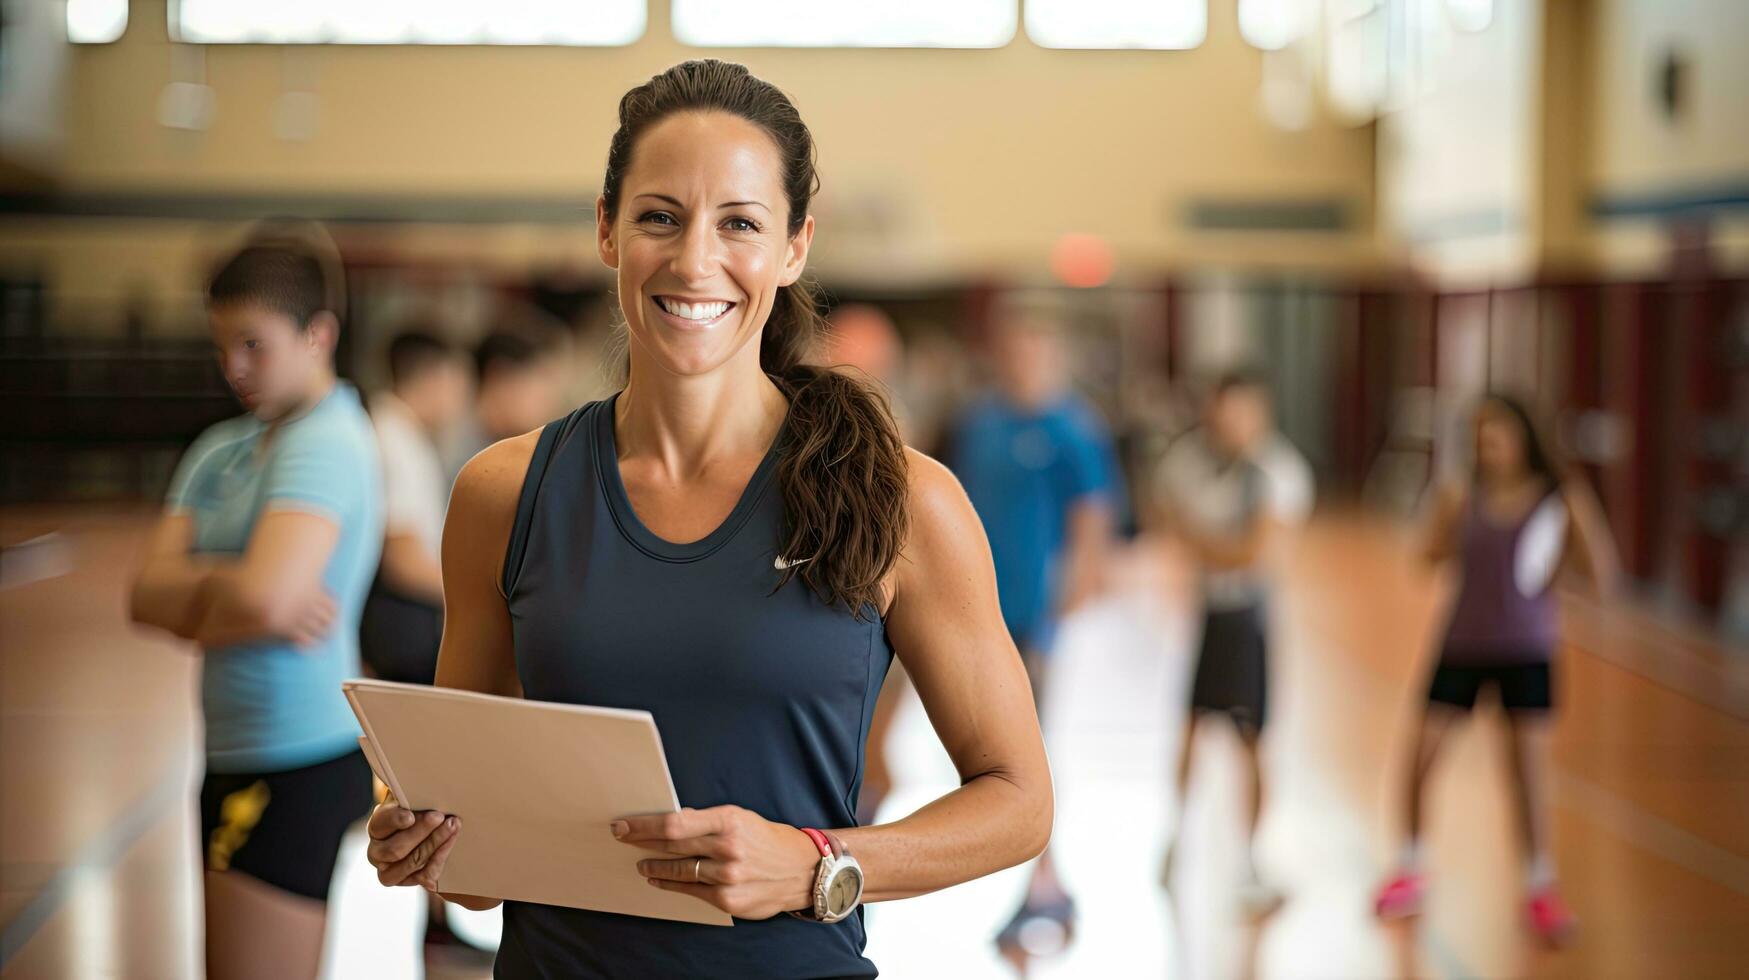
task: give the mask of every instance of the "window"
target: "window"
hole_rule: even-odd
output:
[[[671,23],[674,36],[684,44],[703,47],[917,47],[994,48],[1009,43],[1017,27],[1017,0],[767,0],[671,0]]]
[[[1042,47],[1092,49],[1128,48],[1149,49],[1191,49],[1201,44],[1207,34],[1207,0],[1026,0],[1025,21],[1028,37]]]
[[[1461,31],[1474,32],[1485,31],[1493,19],[1493,0],[1447,0],[1446,6],[1447,14],[1453,26]]]
[[[1344,5],[1328,8],[1325,36],[1325,71],[1330,103],[1338,116],[1354,122],[1375,118],[1387,101],[1390,78],[1389,66],[1390,50],[1386,10],[1380,5],[1362,0],[1352,0]]]
[[[128,21],[128,0],[67,0],[66,11],[67,39],[74,43],[109,43],[118,40],[125,31]]]
[[[636,41],[646,29],[646,0],[369,0],[174,0],[170,9],[170,29],[175,40],[192,43],[345,44],[622,45]]]
[[[1314,10],[1307,0],[1239,0],[1237,11],[1240,32],[1245,41],[1255,47],[1267,51],[1281,50],[1304,36],[1311,25]]]

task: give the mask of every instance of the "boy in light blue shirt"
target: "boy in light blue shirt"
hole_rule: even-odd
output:
[[[374,803],[372,775],[357,745],[358,730],[339,683],[359,673],[358,622],[383,541],[380,465],[372,429],[354,386],[335,377],[334,352],[339,330],[334,291],[319,255],[300,242],[260,242],[240,250],[219,269],[208,287],[209,321],[220,368],[248,414],[216,424],[200,435],[181,461],[130,598],[132,619],[193,641],[201,656],[207,767],[200,794],[208,973],[215,976],[316,975],[320,962],[329,885],[343,835]]]
[[[261,516],[272,511],[300,511],[333,523],[340,533],[321,575],[322,588],[335,603],[334,626],[306,647],[282,637],[266,636],[207,651],[202,680],[208,769],[215,772],[280,771],[331,759],[357,748],[358,726],[340,690],[340,681],[359,676],[357,621],[379,558],[382,535],[380,473],[372,431],[355,387],[339,380],[304,417],[281,424],[270,439],[270,425],[249,414],[216,424],[199,437],[182,459],[167,499],[169,515],[188,514],[194,521],[193,553],[241,557]]]

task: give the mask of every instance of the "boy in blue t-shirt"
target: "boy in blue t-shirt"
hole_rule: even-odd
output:
[[[216,975],[314,974],[319,964],[328,887],[342,833],[373,804],[372,780],[340,682],[358,674],[357,627],[362,604],[376,568],[383,535],[380,472],[374,437],[355,387],[335,376],[333,355],[339,327],[320,260],[293,244],[257,244],[244,248],[221,267],[208,288],[210,327],[221,368],[248,413],[212,426],[184,453],[131,598],[132,619],[196,642],[202,656],[202,707],[206,724],[206,774],[200,795],[209,971]]]
[[[1064,352],[1053,323],[1020,313],[998,323],[991,349],[997,390],[973,402],[961,417],[951,439],[950,465],[966,491],[986,531],[994,565],[1002,615],[1028,669],[1036,701],[1043,708],[1054,631],[1060,617],[1099,591],[1105,557],[1124,497],[1110,433],[1095,409],[1068,389]],[[1004,954],[1020,955],[1020,931],[1030,920],[1043,919],[1058,925],[1067,944],[1074,928],[1075,905],[1058,880],[1048,849],[1039,859],[1025,901],[996,939]]]

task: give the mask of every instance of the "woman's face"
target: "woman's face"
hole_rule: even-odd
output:
[[[778,288],[795,282],[803,270],[814,226],[811,215],[793,240],[787,233],[788,207],[781,180],[781,163],[775,143],[760,127],[731,114],[686,112],[673,115],[651,126],[635,144],[621,190],[618,214],[609,218],[598,201],[598,248],[603,261],[617,272],[617,289],[635,357],[676,376],[702,375],[718,368],[756,340],[770,313]]]
[[[332,354],[327,341],[329,314],[319,314],[307,328],[300,329],[291,315],[245,300],[216,305],[209,310],[209,324],[220,368],[245,409],[263,422],[271,422],[298,408],[310,390],[315,374]]]
[[[1525,465],[1524,433],[1519,423],[1509,412],[1497,405],[1487,404],[1478,412],[1476,434],[1477,463],[1482,472],[1491,476],[1511,476],[1521,472]]]

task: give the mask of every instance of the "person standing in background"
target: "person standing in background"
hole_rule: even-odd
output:
[[[130,597],[131,619],[193,641],[202,658],[201,702],[205,723],[205,775],[199,795],[208,977],[314,977],[324,937],[327,894],[342,836],[373,804],[373,778],[357,742],[360,732],[339,685],[359,673],[358,620],[383,541],[380,469],[374,436],[355,387],[335,377],[334,354],[340,328],[337,294],[317,257],[301,244],[262,242],[243,248],[220,267],[207,289],[211,334],[222,373],[248,413],[203,431],[182,457]]]
[[[486,335],[474,349],[476,407],[446,448],[446,470],[452,479],[469,459],[491,444],[538,428],[564,412],[562,365],[550,344],[527,332],[499,328]]]
[[[1408,768],[1403,805],[1407,838],[1395,871],[1379,890],[1374,907],[1379,918],[1394,919],[1419,914],[1428,888],[1422,853],[1424,786],[1449,731],[1472,710],[1483,687],[1496,689],[1510,741],[1512,799],[1525,862],[1526,923],[1544,941],[1554,946],[1567,938],[1578,922],[1557,891],[1547,815],[1548,740],[1554,697],[1553,670],[1560,639],[1555,580],[1564,568],[1585,577],[1603,598],[1615,590],[1619,564],[1601,507],[1585,481],[1569,475],[1523,402],[1497,393],[1485,399],[1474,418],[1474,469],[1468,486],[1442,487],[1429,522],[1423,554],[1429,564],[1456,563],[1460,585],[1449,612]]]
[[[997,322],[991,344],[995,390],[973,401],[959,419],[951,443],[951,468],[961,480],[988,534],[1004,621],[1026,665],[1041,717],[1045,715],[1050,659],[1058,621],[1103,588],[1102,572],[1123,498],[1109,434],[1098,412],[1070,389],[1065,368],[1066,354],[1055,325],[1033,312],[1015,311]],[[1039,951],[1021,946],[1023,928],[1037,919],[1057,925],[1065,946],[1072,938],[1076,907],[1058,878],[1048,849],[1037,863],[1023,904],[997,936],[998,947],[1011,956]]]
[[[439,553],[443,522],[451,483],[444,470],[440,453],[442,439],[467,411],[472,383],[464,361],[450,345],[429,331],[411,330],[394,337],[387,351],[392,388],[370,398],[370,412],[381,456],[386,530],[381,562],[362,615],[360,645],[363,662],[381,679],[427,685],[433,681],[442,628],[443,598]]]
[[[1226,714],[1239,734],[1250,791],[1243,899],[1252,912],[1264,912],[1279,904],[1280,895],[1261,880],[1255,857],[1255,837],[1264,798],[1260,750],[1267,718],[1269,554],[1285,530],[1303,522],[1312,505],[1314,491],[1311,470],[1301,455],[1274,428],[1270,393],[1259,375],[1236,371],[1219,379],[1206,405],[1203,424],[1181,435],[1168,449],[1156,474],[1156,494],[1165,524],[1188,550],[1199,571],[1202,628],[1191,695],[1191,710],[1182,740],[1177,775],[1177,826],[1160,875],[1167,886],[1179,846],[1198,723],[1210,714]]]
[[[451,482],[442,464],[442,442],[469,411],[473,380],[465,358],[434,332],[413,328],[394,337],[386,353],[392,388],[370,398],[370,411],[382,458],[385,519],[383,555],[360,622],[360,649],[364,664],[377,678],[406,683],[433,684],[444,622],[440,545]],[[443,901],[429,895],[424,941],[427,946],[466,947],[450,929]]]
[[[905,445],[912,445],[906,408],[895,387],[904,353],[901,339],[891,318],[879,307],[864,303],[850,303],[836,308],[829,318],[824,338],[824,365],[839,370],[847,369],[861,376],[885,398]],[[871,722],[866,749],[863,780],[856,808],[858,823],[873,824],[880,807],[892,787],[892,776],[887,764],[886,742],[900,702],[910,689],[901,664],[895,661],[881,690]]]

